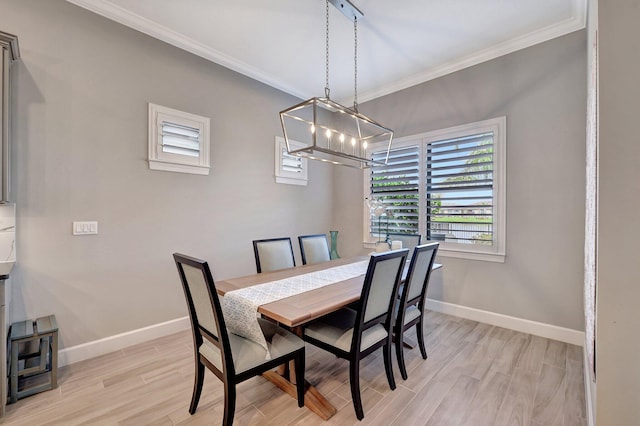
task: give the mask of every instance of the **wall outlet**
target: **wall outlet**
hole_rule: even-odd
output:
[[[73,221],[72,231],[73,235],[93,235],[98,234],[98,221]]]

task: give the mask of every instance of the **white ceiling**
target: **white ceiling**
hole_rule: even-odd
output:
[[[355,4],[365,15],[358,23],[358,101],[363,102],[538,43],[584,28],[586,15],[586,0],[353,0]],[[66,0],[94,12],[301,98],[324,95],[325,77],[325,0]],[[330,4],[330,79],[331,97],[348,105],[353,102],[354,80],[354,45],[353,23]]]

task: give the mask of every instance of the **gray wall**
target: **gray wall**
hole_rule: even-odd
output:
[[[210,260],[216,279],[254,272],[250,240],[254,238],[340,230],[340,251],[343,256],[362,253],[362,183],[360,171],[312,163],[308,188],[273,183],[273,137],[281,133],[276,113],[297,99],[59,0],[0,0],[0,29],[19,35],[23,61],[17,65],[14,190],[17,203],[18,262],[13,274],[13,320],[54,313],[59,319],[63,348],[183,316],[187,313],[170,254],[179,250]],[[448,302],[581,330],[583,321],[581,302],[584,186],[585,36],[581,31],[361,105],[361,111],[394,128],[398,137],[503,115],[508,117],[507,263],[497,264],[445,258],[444,285],[432,287],[430,297]],[[212,174],[206,177],[149,170],[146,161],[147,139],[146,105],[148,101],[212,117]],[[100,235],[71,237],[72,220],[98,220]]]
[[[275,184],[274,179],[274,135],[281,135],[278,112],[298,100],[293,97],[60,0],[0,0],[0,29],[18,35],[23,60],[17,65],[14,128],[14,193],[17,204],[17,246],[18,262],[12,274],[13,296],[13,321],[55,313],[59,323],[63,348],[185,316],[185,302],[171,255],[176,250],[209,260],[216,280],[255,272],[251,239],[329,231],[332,212],[332,169],[311,163],[308,187]],[[211,117],[211,173],[208,177],[149,170],[147,162],[147,101]],[[98,220],[100,233],[96,236],[71,236],[73,220]]]
[[[636,218],[640,207],[638,195],[640,191],[640,144],[638,140],[638,126],[640,90],[638,79],[640,72],[639,40],[640,2],[636,0],[612,2],[598,1],[599,35],[599,82],[600,110],[599,164],[598,269],[596,338],[597,425],[618,426],[640,423],[640,369],[638,362],[640,351],[640,311],[637,304],[640,299],[640,286],[638,282],[638,242],[640,238],[640,226]]]
[[[440,257],[443,264],[443,283],[430,287],[429,297],[451,303],[577,330],[584,330],[582,291],[583,285],[586,80],[586,31],[580,31],[363,104],[360,111],[395,130],[395,138],[501,116],[507,116],[507,225],[506,260],[504,264]],[[362,252],[362,182],[357,171],[338,170],[334,182],[336,213],[334,225],[342,230],[345,255]]]

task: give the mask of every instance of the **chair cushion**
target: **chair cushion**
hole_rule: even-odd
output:
[[[326,237],[322,236],[322,237],[307,238],[303,239],[304,250],[305,252],[305,257],[307,264],[311,264],[323,262],[330,260],[329,250],[327,244]]]
[[[411,305],[407,307],[405,311],[404,324],[407,324],[413,320],[419,317],[420,317],[420,311],[415,305]]]
[[[261,242],[258,244],[258,248],[261,270],[262,272],[266,272],[288,268],[293,268],[295,264],[291,247],[291,242],[288,240],[279,240],[275,241]]]
[[[228,333],[234,365],[236,373],[240,373],[265,363],[266,361],[266,352],[263,347],[254,342],[232,333]],[[304,342],[298,337],[292,333],[279,327],[275,324],[258,317],[258,321],[268,343],[272,359],[288,354],[304,347]],[[221,354],[218,348],[206,339],[199,349],[199,353],[221,371],[223,371]]]
[[[416,305],[409,305],[405,310],[405,315],[403,323],[406,325],[407,324],[416,318],[420,317],[420,312]],[[399,305],[396,305],[395,310],[395,316],[396,320],[398,318],[399,310]]]
[[[344,308],[309,324],[305,330],[305,335],[340,349],[346,352],[350,352],[353,335],[355,321],[357,313],[353,309]],[[375,344],[388,337],[388,333],[382,324],[378,324],[363,331],[361,342],[361,350],[366,349]]]

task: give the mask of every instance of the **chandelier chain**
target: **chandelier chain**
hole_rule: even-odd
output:
[[[325,41],[326,39],[325,48],[325,74],[326,79],[325,88],[325,97],[328,98],[330,97],[329,78],[329,0],[326,0],[326,34]]]
[[[377,165],[387,164],[393,137],[393,131],[381,125],[358,111],[358,21],[365,15],[349,0],[325,0],[325,97],[315,96],[280,112],[280,119],[288,153],[296,156],[338,165],[348,166],[363,169]],[[336,11],[330,11],[329,2],[353,24],[353,85],[353,107],[347,107],[330,99],[330,14]],[[372,143],[386,143],[386,156],[374,159],[371,155]],[[338,48],[347,47],[344,42],[348,45],[348,37],[339,40]],[[340,63],[338,69],[343,70],[343,64],[348,69],[348,58],[346,64]],[[290,137],[299,141],[299,145],[292,144]],[[321,3],[316,5],[321,7]]]
[[[357,63],[358,65],[357,56],[358,47],[357,24],[357,17],[354,17],[354,103],[353,107],[355,112],[358,112],[357,88],[357,74],[358,70]]]

